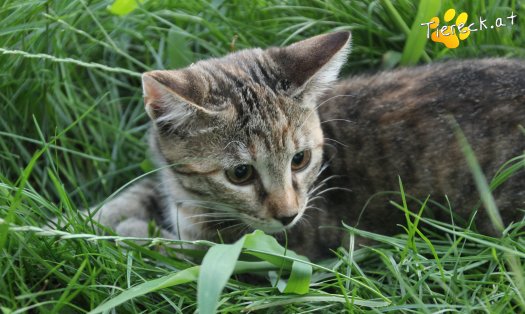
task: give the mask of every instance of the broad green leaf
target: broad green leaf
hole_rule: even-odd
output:
[[[282,267],[282,266],[290,268],[292,261],[284,259],[274,255],[285,255],[293,258],[307,261],[308,260],[305,256],[301,256],[290,250],[287,250],[277,242],[277,240],[271,236],[267,235],[263,232],[259,230],[257,230],[252,233],[245,236],[244,247],[245,249],[254,250],[246,253],[256,256],[261,259],[269,262],[277,266]],[[267,252],[273,254],[271,255],[262,253]]]
[[[210,313],[215,313],[217,308],[220,295],[223,289],[233,272],[236,263],[242,249],[245,237],[232,244],[221,244],[213,246],[207,253],[202,262],[200,274],[198,280],[197,304],[198,304],[199,313],[204,314]]]
[[[135,10],[138,7],[139,3],[143,3],[145,1],[143,0],[115,0],[109,7],[108,5],[108,10],[112,13],[116,15],[123,16],[128,14]]]
[[[401,61],[401,65],[411,65],[416,64],[424,53],[424,49],[427,41],[426,33],[428,29],[420,24],[427,22],[438,13],[441,5],[441,0],[420,0],[417,14],[413,23],[403,50]]]
[[[194,266],[164,277],[149,281],[143,283],[126,290],[114,298],[100,305],[88,313],[90,314],[99,313],[110,310],[119,305],[133,298],[164,288],[189,282],[196,280],[199,273],[200,266]]]
[[[283,292],[286,293],[305,294],[309,292],[309,286],[311,278],[312,272],[312,267],[307,264],[299,262],[294,262],[292,266],[292,271],[288,280],[288,282]]]

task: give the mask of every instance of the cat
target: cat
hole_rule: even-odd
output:
[[[155,176],[142,180],[107,203],[93,217],[122,235],[147,236],[148,220],[155,219],[162,228],[162,236],[187,240],[201,239],[232,242],[253,229],[260,229],[281,239],[286,229],[288,247],[315,260],[328,256],[330,249],[337,248],[348,236],[340,222],[377,233],[392,234],[403,232],[404,212],[389,204],[389,200],[401,201],[399,195],[378,192],[399,191],[399,177],[408,195],[423,201],[429,194],[436,203],[449,204],[455,213],[466,219],[479,204],[479,196],[459,145],[456,140],[450,117],[454,118],[472,146],[486,176],[490,179],[507,160],[523,154],[525,142],[518,125],[525,122],[525,61],[509,59],[488,59],[446,62],[352,77],[336,82],[350,49],[350,32],[335,32],[314,37],[280,48],[242,50],[223,57],[200,61],[184,69],[151,71],[142,75],[145,109],[152,122],[149,139],[151,153],[159,170]],[[523,219],[525,177],[521,171],[495,190],[494,195],[506,224]],[[485,210],[477,212],[477,228],[482,232],[493,234],[498,232],[488,220]],[[450,222],[450,213],[428,202],[432,215]]]

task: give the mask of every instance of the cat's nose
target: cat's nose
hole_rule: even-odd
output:
[[[298,214],[295,214],[291,216],[284,216],[276,217],[276,219],[280,221],[283,225],[283,226],[287,226],[288,225],[296,218]]]

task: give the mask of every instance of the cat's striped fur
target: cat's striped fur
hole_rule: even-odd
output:
[[[345,233],[335,229],[317,228],[322,225],[340,226],[340,221],[374,231],[392,233],[404,215],[382,199],[376,197],[362,214],[361,209],[375,192],[398,190],[397,175],[401,176],[409,194],[420,198],[430,194],[440,201],[446,193],[460,214],[467,215],[479,199],[448,121],[448,115],[454,116],[477,152],[484,170],[490,177],[503,162],[522,153],[525,146],[516,124],[525,122],[525,65],[523,61],[504,60],[460,61],[352,78],[332,87],[348,53],[350,35],[345,31],[315,37],[284,48],[254,49],[237,52],[222,58],[202,61],[182,70],[149,72],[143,75],[144,98],[147,111],[153,122],[150,138],[150,147],[159,167],[164,167],[158,176],[141,182],[101,209],[95,218],[125,234],[144,229],[144,220],[157,219],[166,229],[164,234],[189,240],[206,239],[233,241],[243,233],[256,228],[273,233],[287,229],[291,248],[311,257],[318,257],[340,243]],[[506,222],[522,218],[519,209],[525,200],[523,175],[517,175],[507,182],[506,192],[496,194]],[[327,143],[334,148],[325,150],[331,161],[327,170],[323,172],[323,148]],[[312,203],[322,191],[326,200]],[[482,230],[489,231],[489,224],[481,223]]]

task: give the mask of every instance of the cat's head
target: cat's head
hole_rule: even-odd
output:
[[[340,32],[317,36],[282,48],[243,50],[218,59],[210,59],[198,62],[181,70],[148,72],[143,75],[143,86],[146,111],[154,122],[155,146],[162,159],[174,165],[171,169],[175,181],[196,201],[212,212],[222,212],[216,217],[237,218],[249,226],[269,232],[276,232],[293,225],[300,219],[306,209],[310,190],[319,173],[323,158],[323,136],[317,111],[318,99],[323,90],[335,81],[349,50],[350,32]]]

